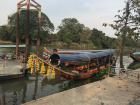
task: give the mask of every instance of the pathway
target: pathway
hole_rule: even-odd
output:
[[[120,79],[116,76],[114,77],[107,77],[107,78],[97,82],[92,83],[82,86],[78,87],[65,91],[55,94],[45,97],[23,104],[24,105],[130,105],[129,103],[136,99],[138,99],[139,100],[139,104],[136,105],[140,105],[140,85],[139,83],[133,81],[133,82],[127,79]],[[140,73],[140,69],[136,71],[139,71]]]

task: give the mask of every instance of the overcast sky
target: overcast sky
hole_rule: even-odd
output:
[[[106,35],[113,37],[114,37],[113,32],[114,31],[110,28],[106,28],[101,25],[104,23],[112,23],[113,19],[114,21],[114,16],[116,15],[118,10],[123,8],[125,5],[124,0],[35,0],[42,5],[42,10],[50,19],[57,29],[57,26],[60,25],[62,19],[67,18],[69,17],[78,19],[79,21],[79,22],[92,29],[95,28],[101,30],[106,33]],[[12,14],[12,13],[16,12],[16,5],[19,0],[0,0],[0,25],[6,24],[8,15]]]

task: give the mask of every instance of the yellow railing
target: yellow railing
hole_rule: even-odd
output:
[[[29,56],[28,60],[28,64],[27,65],[29,69],[31,74],[33,75],[37,73],[38,73],[43,76],[45,76],[50,79],[55,79],[56,75],[55,70],[57,69],[58,71],[58,68],[52,65],[48,62],[38,57],[37,55],[33,54]]]

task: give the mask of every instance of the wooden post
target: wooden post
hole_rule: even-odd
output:
[[[18,59],[18,55],[19,47],[19,4],[17,8],[17,13],[16,26],[16,59]]]
[[[40,45],[40,33],[41,17],[41,5],[40,5],[34,0],[22,0],[16,5],[18,5],[18,9],[17,20],[17,24],[16,31],[17,29],[16,40],[16,58],[18,57],[18,53],[19,37],[19,9],[23,8],[26,9],[26,20],[25,25],[26,23],[25,38],[25,42],[26,46],[25,51],[25,58],[26,62],[28,59],[29,54],[30,56],[30,50],[31,44],[30,46],[31,42],[30,44],[31,39],[30,32],[30,7],[31,7],[35,8],[38,12],[38,26],[37,41],[37,47],[36,52],[38,56],[39,54],[39,52],[38,52]]]
[[[27,12],[26,17],[27,15],[26,26],[26,32],[25,41],[26,45],[25,52],[25,57],[26,61],[27,61],[29,54],[30,47],[29,42],[30,38],[29,40],[29,34],[30,28],[29,30],[30,26],[29,27],[30,23],[30,0],[27,0]]]

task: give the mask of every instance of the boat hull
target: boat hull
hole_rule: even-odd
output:
[[[104,67],[106,66],[101,66],[99,69],[99,71],[97,68],[90,70],[87,71],[82,73],[74,73],[66,72],[62,70],[56,70],[57,75],[60,76],[65,77],[63,78],[74,80],[78,80],[90,78],[98,78],[102,77],[107,74],[108,74],[109,70],[110,67],[108,66]]]
[[[140,62],[140,54],[139,54],[134,53],[130,54],[130,57],[136,62]]]

